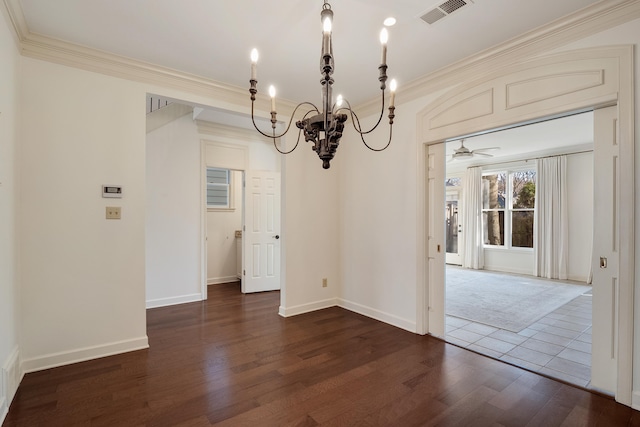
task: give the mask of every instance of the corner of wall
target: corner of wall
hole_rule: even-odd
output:
[[[283,317],[289,317],[319,310],[332,307],[339,305],[337,298],[330,298],[323,300],[317,301],[310,303],[293,306],[289,307],[285,307],[281,305],[279,308],[279,315]]]
[[[413,333],[417,333],[417,325],[415,321],[397,316],[371,307],[360,304],[340,298],[339,297],[337,305],[343,308],[354,312],[380,321],[399,328]]]
[[[16,393],[24,374],[20,369],[20,360],[18,347],[17,346],[3,364],[0,370],[0,425],[3,421],[7,414],[12,400]]]
[[[632,409],[640,411],[640,390],[634,390],[632,393],[632,400],[631,405]]]

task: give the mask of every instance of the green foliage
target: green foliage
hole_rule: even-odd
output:
[[[535,182],[528,182],[524,184],[518,193],[514,201],[513,208],[517,209],[520,208],[534,208],[535,198]]]

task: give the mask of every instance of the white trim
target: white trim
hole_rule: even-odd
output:
[[[264,137],[251,129],[246,129],[212,122],[204,121],[196,119],[195,121],[200,135],[204,135],[213,136],[217,138],[226,138],[238,140],[243,142],[254,141],[262,141],[270,144],[273,142],[268,138]]]
[[[236,282],[240,280],[237,275],[233,275],[233,276],[220,277],[214,278],[209,278],[207,281],[207,285],[214,285],[228,283],[232,282]]]
[[[340,298],[332,298],[287,308],[279,306],[279,314],[283,317],[289,317],[307,313],[337,306],[342,308],[368,317],[414,333],[416,332],[416,323],[408,319],[402,318],[376,309]]]
[[[203,298],[201,293],[194,293],[196,294],[191,294],[174,297],[154,299],[155,300],[146,300],[146,308],[149,309],[181,304],[202,301]]]
[[[114,355],[149,348],[147,335],[142,337],[89,347],[82,348],[71,351],[48,354],[43,356],[22,361],[21,366],[23,372],[28,373],[71,364]]]
[[[631,407],[636,410],[640,411],[640,391],[636,390],[634,390],[632,394],[632,403]]]
[[[319,310],[336,306],[338,305],[338,298],[332,298],[324,300],[303,304],[291,307],[287,307],[279,306],[279,315],[283,317],[289,317],[298,315]]]
[[[201,139],[201,142],[204,146],[203,161],[205,166],[203,173],[205,174],[203,192],[206,187],[206,168],[210,167],[242,171],[248,171],[250,164],[250,154],[248,146],[241,144],[220,142],[215,140],[205,139]],[[204,200],[205,205],[206,207],[206,200]]]
[[[640,3],[636,0],[614,0],[610,1],[599,1],[576,12],[542,26],[502,43],[448,65],[436,71],[409,82],[403,82],[396,95],[396,99],[402,99],[403,104],[439,91],[442,87],[455,86],[461,82],[473,80],[484,75],[510,66],[516,62],[535,57],[591,35],[636,19],[640,16]],[[360,116],[375,114],[379,109],[379,100],[373,99],[357,107]]]
[[[20,363],[19,348],[16,346],[12,352],[3,364],[0,370],[0,424],[2,424],[8,412],[11,403],[23,378],[24,374],[20,369]]]
[[[414,333],[416,332],[416,323],[408,319],[399,317],[364,305],[338,298],[338,306],[343,308],[391,325],[408,331]]]
[[[419,161],[417,172],[417,219],[418,223],[417,256],[418,260],[417,289],[417,321],[421,319],[427,310],[428,303],[421,303],[430,289],[426,274],[426,256],[425,231],[422,223],[426,217],[425,198],[425,178],[426,162],[424,153],[426,145],[441,142],[445,139],[575,110],[606,105],[618,105],[620,156],[620,180],[629,184],[620,188],[620,229],[625,231],[619,233],[620,255],[619,276],[621,285],[618,300],[619,305],[618,328],[618,366],[616,400],[628,406],[632,404],[633,336],[634,314],[633,310],[635,279],[634,259],[635,245],[634,215],[635,211],[634,174],[634,80],[633,67],[634,63],[633,46],[625,45],[585,49],[549,55],[514,64],[500,71],[488,73],[478,79],[448,91],[417,114],[417,152]],[[525,70],[531,70],[543,75],[548,74],[550,68],[567,66],[572,61],[592,61],[594,67],[602,66],[611,69],[605,76],[607,83],[594,90],[587,90],[570,97],[551,97],[537,106],[533,104],[521,113],[502,109],[479,121],[471,118],[466,122],[451,124],[447,127],[429,128],[431,118],[460,99],[467,99],[475,93],[491,85],[499,87]],[[418,332],[422,333],[429,328],[419,324]]]
[[[206,143],[201,140],[200,143],[200,171],[201,175],[200,179],[201,183],[200,194],[200,256],[199,277],[201,297],[202,301],[208,299],[207,284],[207,277],[208,273],[207,269],[208,257],[208,244],[207,213],[208,211],[206,197],[207,180],[206,173],[207,175],[206,154]]]

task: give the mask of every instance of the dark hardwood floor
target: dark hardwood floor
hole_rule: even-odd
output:
[[[238,283],[210,286],[208,301],[149,310],[147,316],[150,349],[66,366],[26,375],[11,406],[3,426],[315,426],[625,426],[640,425],[640,413],[611,400],[465,350],[431,337],[419,336],[339,308],[333,308],[285,319],[277,315],[279,292],[241,295]]]

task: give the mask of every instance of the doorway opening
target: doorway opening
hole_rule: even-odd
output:
[[[208,285],[236,280],[239,274],[255,281],[269,273],[273,290],[280,287],[280,242],[275,239],[261,246],[261,242],[245,243],[243,226],[252,232],[268,230],[279,233],[280,219],[270,214],[274,212],[279,215],[280,199],[280,158],[269,142],[259,139],[251,129],[251,121],[239,114],[186,101],[147,94],[147,212],[146,237],[147,241],[146,282],[147,308],[204,300],[207,296]],[[212,206],[207,201],[207,167],[227,172],[227,182],[214,182],[212,186],[227,187],[231,203],[225,201],[224,206]],[[247,188],[245,197],[244,181],[254,183],[256,174],[267,172],[277,177],[263,198],[252,189]],[[208,243],[216,242],[217,246],[208,250]],[[207,226],[214,216],[216,226]],[[271,215],[267,218],[262,215],[265,211]],[[270,200],[278,205],[274,210]],[[252,287],[242,291],[253,292]],[[257,204],[254,211],[247,210]],[[250,196],[251,203],[244,202]]]
[[[449,342],[492,357],[584,387],[589,386],[591,375],[591,328],[592,324],[591,259],[593,220],[593,111],[465,139],[465,144],[473,155],[461,157],[456,156],[460,141],[447,142],[446,203],[446,322],[445,338]],[[536,277],[534,242],[537,227],[545,227],[534,222],[537,197],[552,197],[548,191],[536,191],[538,158],[566,158],[563,181],[567,207],[566,240],[561,243],[568,248],[562,275],[564,280],[558,280],[559,274],[552,280]],[[472,244],[465,236],[464,231],[481,238],[481,256],[474,263],[467,261],[463,269],[464,250]],[[473,185],[468,168],[478,168],[482,171],[474,175],[482,179],[480,199],[465,195],[465,186]],[[481,223],[474,223],[465,216],[465,204],[482,203]],[[478,225],[483,230],[470,230]]]

